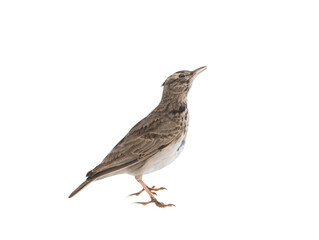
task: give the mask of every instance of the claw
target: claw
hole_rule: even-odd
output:
[[[151,186],[153,187],[149,188],[150,190],[155,191],[163,190],[167,190],[168,189],[164,187],[156,188],[154,187],[156,186]]]
[[[173,204],[165,204],[161,202],[157,201],[157,199],[153,198],[148,202],[135,202],[136,204],[140,204],[144,206],[149,205],[147,204],[153,203],[158,207],[162,208],[176,206]]]

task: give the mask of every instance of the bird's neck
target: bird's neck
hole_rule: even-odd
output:
[[[183,104],[187,104],[187,93],[189,93],[185,91],[181,92],[177,92],[169,91],[165,89],[164,88],[161,102],[163,104],[170,103]]]
[[[161,100],[161,104],[165,105],[168,104],[172,105],[176,105],[177,107],[181,105],[187,105],[187,93],[174,93],[164,92]]]
[[[169,94],[163,95],[159,106],[162,106],[159,108],[166,112],[170,113],[174,115],[176,114],[179,115],[183,114],[187,112],[187,94],[171,94],[173,93]]]

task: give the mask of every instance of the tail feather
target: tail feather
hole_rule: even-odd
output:
[[[79,186],[70,194],[69,198],[71,198],[75,195],[90,183],[95,179],[88,179],[86,180]]]
[[[69,198],[71,198],[75,195],[90,183],[93,181],[102,177],[112,176],[113,174],[118,173],[119,170],[126,168],[138,162],[139,159],[136,159],[131,161],[117,166],[111,167],[105,167],[105,165],[103,164],[98,165],[97,167],[87,173],[87,180],[86,180],[77,188],[70,194]],[[104,166],[104,170],[103,168]]]

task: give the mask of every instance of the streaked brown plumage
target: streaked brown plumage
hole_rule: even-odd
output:
[[[171,204],[165,204],[158,202],[154,196],[154,191],[165,189],[163,188],[147,187],[142,180],[143,175],[160,169],[171,163],[176,158],[183,148],[187,134],[188,122],[187,94],[195,78],[198,74],[206,69],[206,67],[202,67],[192,71],[180,71],[173,74],[163,83],[164,88],[162,98],[159,104],[150,114],[135,125],[127,134],[112,150],[97,167],[87,173],[87,180],[82,183],[79,187],[72,192],[69,198],[73,197],[77,193],[90,183],[95,180],[119,174],[126,173],[134,175],[137,180],[143,186],[143,190],[133,195],[139,195],[144,189],[150,196],[152,201],[140,204],[146,205],[152,202],[159,207],[174,206]]]

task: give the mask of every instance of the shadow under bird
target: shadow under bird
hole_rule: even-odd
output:
[[[203,66],[193,71],[179,71],[168,77],[162,86],[164,87],[161,101],[157,107],[147,116],[135,125],[127,134],[112,150],[99,165],[87,173],[87,179],[77,188],[72,192],[69,198],[72,197],[93,181],[112,176],[125,173],[133,175],[143,188],[141,191],[130,195],[138,195],[145,190],[151,199],[149,202],[136,202],[143,205],[153,203],[160,207],[175,206],[172,204],[165,204],[158,201],[155,197],[156,193],[153,191],[163,190],[163,188],[148,187],[142,180],[143,175],[159,170],[168,165],[177,158],[184,146],[188,128],[188,119],[187,96],[189,91],[196,76],[208,67]]]

